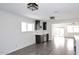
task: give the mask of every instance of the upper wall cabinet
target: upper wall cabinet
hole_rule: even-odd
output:
[[[35,20],[35,30],[47,30],[47,22],[44,22],[39,20]]]
[[[47,23],[45,22],[43,22],[43,30],[47,30]]]
[[[40,30],[40,20],[35,20],[35,30]]]

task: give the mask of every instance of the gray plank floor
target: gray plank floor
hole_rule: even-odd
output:
[[[57,49],[56,50],[55,46],[52,41],[48,41],[50,42],[47,42],[39,44],[34,44],[30,46],[24,48],[16,51],[9,54],[7,55],[74,55],[74,50],[72,51],[68,51],[67,48],[63,48],[65,47],[61,48],[61,47]]]

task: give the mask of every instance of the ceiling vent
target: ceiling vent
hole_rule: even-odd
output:
[[[39,7],[38,4],[34,3],[28,3],[27,6],[27,8],[33,11],[38,10]]]
[[[55,21],[55,17],[53,16],[51,16],[50,19],[54,19]]]

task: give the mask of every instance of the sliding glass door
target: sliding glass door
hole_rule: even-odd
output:
[[[68,53],[69,52],[69,54],[74,54],[74,35],[73,32],[74,32],[73,25],[71,24],[70,26],[69,24],[54,24],[52,25],[52,39],[53,39],[54,44],[55,48],[58,48],[59,49],[59,48],[61,49],[62,48],[64,51],[67,51],[65,53],[67,52]],[[75,30],[77,29],[75,28]],[[78,29],[78,28],[77,28]],[[77,30],[78,31],[78,30]]]

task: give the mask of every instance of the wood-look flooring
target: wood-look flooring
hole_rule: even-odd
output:
[[[24,48],[16,51],[9,54],[7,55],[74,55],[75,51],[74,53],[74,50],[72,51],[66,50],[68,49],[64,47],[62,48],[63,47],[57,48],[55,48],[55,44],[54,46],[53,41],[48,41],[50,42],[46,42],[39,44],[34,44],[30,46]]]

